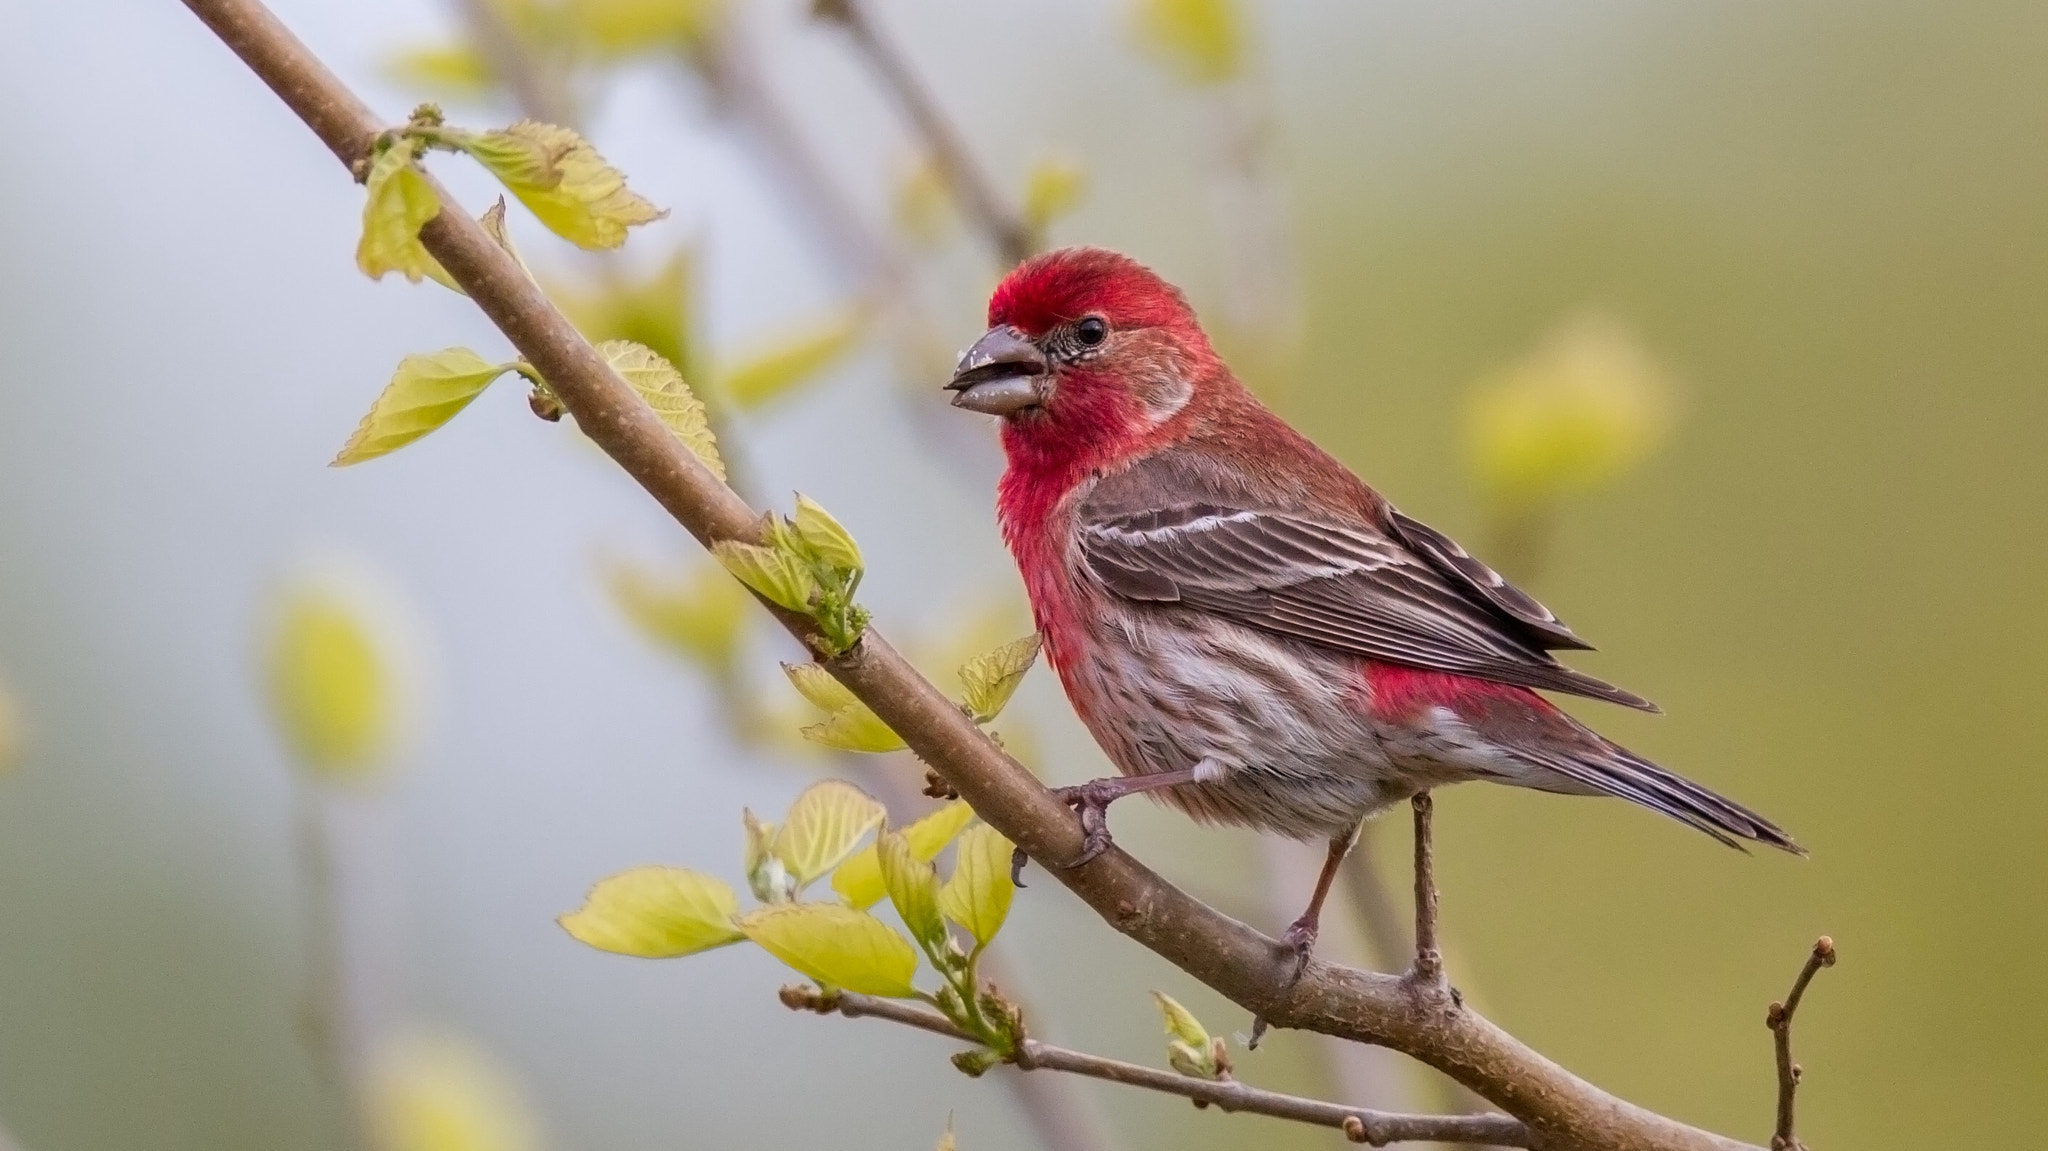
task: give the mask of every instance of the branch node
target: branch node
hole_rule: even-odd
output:
[[[1349,1115],[1344,1118],[1342,1126],[1343,1133],[1350,1142],[1363,1144],[1369,1142],[1369,1134],[1366,1126],[1361,1117],[1354,1115]]]
[[[1794,1015],[1809,984],[1819,969],[1833,966],[1837,959],[1835,945],[1829,936],[1821,936],[1814,944],[1787,997],[1770,1005],[1766,1015],[1766,1026],[1773,1033],[1778,1082],[1776,1127],[1770,1143],[1771,1151],[1805,1151],[1805,1145],[1795,1134],[1795,1093],[1803,1078],[1803,1068],[1791,1058],[1791,1030]]]

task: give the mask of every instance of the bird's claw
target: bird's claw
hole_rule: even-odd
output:
[[[1294,967],[1285,985],[1291,987],[1300,981],[1307,969],[1319,932],[1319,925],[1314,921],[1304,918],[1293,922],[1283,934],[1282,941],[1294,951]]]
[[[1063,870],[1079,867],[1097,859],[1112,846],[1113,840],[1107,826],[1106,815],[1109,804],[1122,795],[1114,780],[1097,780],[1086,783],[1054,789],[1053,795],[1074,809],[1080,818],[1084,836],[1082,851],[1077,858],[1059,865]],[[1020,889],[1026,886],[1021,881],[1022,872],[1029,863],[1028,856],[1021,847],[1014,849],[1011,864],[1012,885]]]

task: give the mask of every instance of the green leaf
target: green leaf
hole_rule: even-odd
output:
[[[1230,80],[1243,72],[1246,32],[1235,0],[1139,0],[1136,11],[1136,31],[1141,44],[1184,81],[1194,84],[1214,84]]]
[[[859,345],[862,329],[859,313],[848,310],[795,333],[754,355],[744,359],[717,377],[717,391],[743,409],[754,409],[771,402],[834,365]]]
[[[568,0],[567,13],[574,22],[575,28],[600,58],[621,59],[650,52],[677,51],[700,43],[716,30],[725,11],[724,0]]]
[[[915,242],[926,247],[936,247],[946,236],[957,217],[951,191],[939,166],[926,157],[906,170],[899,179],[894,195],[894,212],[899,228]]]
[[[435,352],[405,356],[389,383],[334,460],[332,466],[346,466],[382,456],[419,439],[446,424],[481,393],[489,383],[515,366],[511,363],[493,364],[467,348],[454,347]]]
[[[915,859],[926,862],[934,860],[974,819],[972,808],[963,801],[952,801],[908,826],[900,832]],[[832,886],[845,902],[857,908],[868,908],[887,894],[876,848],[871,845],[851,857],[832,874]]]
[[[838,780],[823,780],[806,789],[793,803],[776,835],[770,852],[783,863],[799,890],[833,870],[857,849],[864,838],[880,826],[887,813],[882,805],[852,785]]]
[[[733,922],[739,908],[732,888],[719,879],[691,869],[645,865],[608,877],[593,887],[583,907],[557,920],[572,937],[599,950],[647,958],[677,957],[729,944],[744,938]]]
[[[749,601],[742,588],[715,565],[699,564],[680,576],[659,575],[637,567],[622,564],[608,566],[604,581],[615,605],[639,632],[660,644],[717,672],[732,667],[749,618]]]
[[[794,688],[811,704],[828,713],[857,704],[857,697],[818,663],[797,664],[785,662],[781,665]]]
[[[949,1114],[946,1126],[935,1145],[935,1151],[957,1151],[957,1145],[953,1117]]]
[[[679,247],[648,279],[628,279],[617,269],[607,269],[593,291],[581,291],[553,284],[548,293],[592,343],[616,339],[630,340],[647,346],[678,369],[687,381],[703,378],[694,361],[694,346],[690,329],[692,290],[693,252]]]
[[[771,602],[792,611],[809,613],[812,599],[820,592],[810,569],[783,550],[728,540],[712,544],[711,552],[735,578]]]
[[[796,493],[796,513],[791,522],[798,539],[811,554],[832,570],[843,573],[859,572],[865,567],[857,544],[849,532],[819,504],[801,493]]]
[[[397,735],[399,703],[392,666],[357,605],[335,591],[310,583],[291,587],[281,596],[268,639],[265,662],[272,714],[289,746],[303,765],[330,779],[359,781],[382,768]]]
[[[939,907],[946,917],[967,930],[983,946],[995,937],[1006,918],[1014,893],[1010,872],[1013,844],[987,824],[978,824],[960,836],[954,870],[939,894]]]
[[[917,966],[917,954],[908,940],[868,913],[838,904],[779,904],[760,908],[739,919],[739,927],[748,937],[790,967],[826,986],[880,997],[907,998],[916,994],[912,982]]]
[[[1170,1064],[1183,1075],[1205,1079],[1219,1079],[1224,1066],[1222,1049],[1193,1014],[1171,997],[1155,990],[1152,994],[1162,1012],[1168,1043],[1168,1056]]]
[[[467,43],[441,44],[421,44],[399,49],[388,57],[383,66],[385,76],[401,86],[473,100],[488,96],[497,80],[483,54]]]
[[[966,707],[977,723],[987,723],[996,718],[1007,704],[1036,660],[1041,646],[1040,638],[1034,634],[1008,643],[973,659],[959,669],[958,674],[964,688]]]
[[[372,1053],[364,1094],[365,1145],[381,1151],[537,1151],[542,1145],[530,1112],[515,1085],[484,1051],[472,1043],[448,1035],[405,1035],[380,1042]]]
[[[908,745],[884,721],[865,704],[857,701],[832,713],[822,722],[803,727],[801,733],[806,740],[840,750],[869,753],[884,753],[900,750]]]
[[[690,389],[674,366],[646,346],[623,340],[610,340],[598,345],[597,349],[618,376],[640,394],[675,436],[687,447],[722,481],[727,473],[716,444],[703,403]]]
[[[938,882],[934,868],[929,861],[918,859],[906,838],[899,832],[884,832],[875,844],[881,873],[892,903],[913,938],[931,951],[943,947],[946,939],[946,928],[937,906]]]
[[[421,144],[412,138],[399,137],[375,157],[367,174],[362,234],[356,251],[359,269],[374,280],[394,270],[416,283],[437,265],[418,240],[419,230],[440,212],[441,204],[431,185],[415,165]]]
[[[548,227],[558,235],[588,249],[611,249],[623,245],[629,227],[660,219],[668,214],[626,188],[624,177],[604,160],[586,140],[570,129],[526,119],[504,129],[480,133],[446,132],[442,137],[483,164]]]
[[[1086,174],[1078,164],[1063,159],[1044,159],[1034,165],[1028,176],[1021,212],[1027,226],[1035,232],[1041,231],[1056,219],[1073,211],[1082,201],[1086,188]]]

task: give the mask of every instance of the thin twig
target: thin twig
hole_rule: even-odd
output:
[[[1050,872],[1114,927],[1244,1008],[1281,1025],[1393,1047],[1447,1073],[1530,1126],[1534,1136],[1557,1146],[1655,1151],[1728,1151],[1749,1146],[1681,1123],[1602,1092],[1513,1038],[1472,1010],[1444,1012],[1401,979],[1315,961],[1295,980],[1296,952],[1190,896],[1114,846],[1088,865]],[[421,242],[524,357],[546,378],[585,434],[700,542],[761,542],[759,514],[709,471],[576,331],[513,259],[466,212],[442,211],[420,231]],[[1073,812],[912,666],[878,632],[870,631],[846,653],[815,653],[830,672],[951,784],[985,821],[1038,860],[1068,860],[1080,854],[1083,835]],[[366,159],[385,125],[257,0],[185,0],[186,4],[321,138],[348,171]],[[817,626],[809,617],[765,607],[799,642],[811,642]],[[430,177],[428,185],[447,204],[451,200]]]
[[[1344,1131],[1351,1141],[1379,1146],[1395,1142],[1430,1141],[1523,1148],[1535,1146],[1532,1131],[1514,1118],[1501,1114],[1441,1116],[1396,1113],[1353,1107],[1260,1089],[1231,1079],[1200,1079],[1026,1039],[1012,1062],[1023,1071],[1055,1070],[1178,1096],[1225,1111],[1260,1114]],[[843,992],[822,992],[810,987],[793,986],[782,989],[781,1000],[793,1009],[884,1019],[962,1041],[977,1042],[940,1013],[920,1004]]]
[[[478,49],[491,71],[513,96],[523,115],[548,123],[572,127],[577,121],[575,106],[562,69],[539,57],[507,18],[503,10],[489,0],[458,0],[460,10]]]
[[[1439,985],[1444,977],[1442,956],[1437,937],[1438,895],[1433,874],[1432,796],[1425,790],[1411,799],[1414,820],[1415,922],[1413,963],[1408,974],[1410,980],[1425,987]]]
[[[1773,1032],[1778,1083],[1776,1125],[1770,1144],[1772,1151],[1805,1151],[1805,1144],[1795,1136],[1794,1095],[1802,1077],[1802,1068],[1792,1060],[1791,1033],[1793,1018],[1808,985],[1821,968],[1834,966],[1836,959],[1836,951],[1831,937],[1822,936],[1815,943],[1785,1001],[1772,1003],[1767,1011],[1766,1026]]]
[[[842,26],[928,150],[935,165],[967,216],[985,235],[1005,264],[1018,264],[1031,255],[1036,245],[1031,227],[1006,202],[986,173],[977,164],[964,140],[902,52],[875,24],[863,0],[814,0],[813,12]]]

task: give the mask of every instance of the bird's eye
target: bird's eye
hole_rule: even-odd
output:
[[[1075,336],[1082,345],[1092,347],[1101,344],[1108,335],[1109,327],[1105,320],[1091,315],[1081,320],[1075,327]]]

